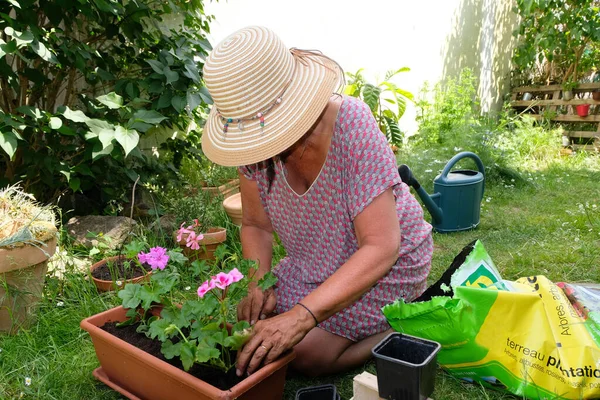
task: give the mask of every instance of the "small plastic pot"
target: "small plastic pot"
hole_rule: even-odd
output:
[[[578,116],[583,117],[584,117],[588,116],[589,112],[590,104],[581,104],[576,106],[576,111]]]
[[[340,400],[340,396],[335,386],[331,384],[326,384],[328,385],[323,385],[304,388],[297,390],[295,400]]]
[[[432,393],[434,389],[437,364],[437,354],[441,347],[439,343],[395,332],[387,336],[372,349],[372,353],[375,358],[376,365],[379,396],[384,399],[395,400],[412,400],[427,399]]]

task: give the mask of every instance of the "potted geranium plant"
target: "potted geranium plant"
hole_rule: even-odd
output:
[[[295,356],[292,351],[244,379],[235,376],[235,352],[242,347],[251,332],[248,322],[236,322],[230,316],[235,305],[246,294],[253,263],[246,260],[239,260],[223,250],[217,252],[222,267],[225,263],[226,271],[214,272],[205,261],[196,261],[187,267],[201,283],[194,297],[179,304],[174,300],[180,277],[178,269],[188,262],[178,250],[166,251],[168,258],[164,264],[164,257],[146,285],[128,284],[119,293],[123,305],[83,320],[80,326],[91,334],[101,367],[93,373],[96,377],[127,397],[150,399],[226,399],[243,398],[281,399],[287,365]],[[273,275],[266,275],[257,284],[265,290],[274,283]]]
[[[202,192],[192,197],[181,197],[169,200],[166,207],[169,212],[175,215],[176,222],[179,227],[173,234],[174,238],[184,251],[184,254],[193,261],[197,259],[208,260],[214,260],[217,247],[226,241],[227,235],[227,230],[224,226],[227,220],[227,216],[223,210],[222,203],[212,198],[210,194]]]
[[[52,207],[39,204],[33,196],[23,191],[17,186],[9,186],[0,190],[0,331],[15,333],[21,328],[29,324],[33,319],[36,306],[41,298],[47,269],[48,260],[56,251],[57,243],[54,211]]]
[[[103,292],[122,288],[128,283],[137,283],[148,280],[154,265],[149,263],[155,259],[155,254],[149,252],[153,257],[145,256],[143,252],[145,245],[142,241],[134,240],[122,247],[117,255],[111,256],[93,264],[90,268],[90,272],[92,280],[99,291]],[[167,257],[165,252],[162,257]],[[138,254],[143,256],[138,258]]]

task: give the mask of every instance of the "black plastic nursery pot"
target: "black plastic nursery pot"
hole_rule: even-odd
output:
[[[303,388],[297,391],[296,394],[295,400],[340,400],[340,396],[335,386],[336,385],[329,384],[325,385],[315,386]]]
[[[439,343],[395,332],[388,335],[371,350],[376,362],[377,377],[379,396],[384,399],[395,400],[425,400],[431,395],[434,389],[437,361],[437,354],[441,347]]]

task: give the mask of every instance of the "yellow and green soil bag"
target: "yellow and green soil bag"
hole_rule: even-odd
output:
[[[431,296],[430,300],[405,303],[402,299],[381,309],[392,327],[397,331],[439,342],[443,346],[438,355],[438,363],[453,376],[472,382],[479,382],[485,386],[506,390],[516,395],[534,399],[587,399],[600,398],[600,296],[576,285],[554,284],[542,275],[521,278],[514,282],[503,281],[481,243],[476,241],[460,267],[452,271],[450,285],[440,282],[435,285],[442,296]]]

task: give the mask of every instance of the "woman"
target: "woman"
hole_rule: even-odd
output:
[[[228,166],[239,166],[243,209],[241,236],[244,257],[258,261],[257,279],[271,270],[273,233],[277,233],[288,254],[273,271],[278,277],[277,287],[264,293],[254,285],[238,309],[238,317],[254,325],[253,336],[238,355],[237,374],[252,373],[262,365],[272,362],[283,352],[294,347],[297,354],[293,367],[309,375],[334,373],[360,365],[370,357],[370,349],[388,333],[389,326],[379,309],[399,298],[413,300],[425,290],[432,252],[431,226],[424,221],[421,207],[400,179],[393,154],[367,106],[358,99],[333,94],[343,81],[343,73],[337,63],[317,52],[286,48],[274,32],[262,27],[249,27],[236,32],[224,40],[213,50],[204,66],[204,80],[215,102],[204,129],[202,143],[203,151],[213,162]],[[275,316],[265,320],[274,311]]]

